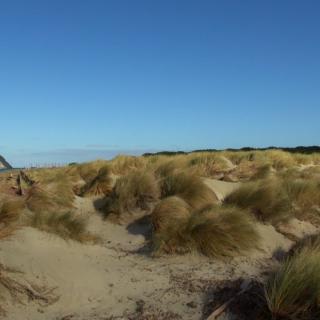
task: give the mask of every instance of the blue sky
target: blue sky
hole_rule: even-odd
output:
[[[43,163],[81,161],[112,156],[117,153],[138,154],[145,151],[253,146],[290,146],[319,144],[320,128],[320,34],[320,1],[273,1],[135,0],[67,0],[27,0],[0,1],[0,153],[15,165],[27,165],[31,163]]]

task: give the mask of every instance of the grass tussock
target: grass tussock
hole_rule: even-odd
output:
[[[187,223],[187,222],[191,216],[191,207],[182,199],[176,196],[172,196],[164,199],[155,207],[153,211],[151,216],[151,220],[153,228],[156,232],[165,232],[171,228],[174,228],[179,225],[183,225]]]
[[[81,189],[80,194],[83,196],[90,196],[107,195],[111,193],[113,184],[113,180],[111,176],[111,171],[109,167],[110,166],[105,166],[101,168],[100,168],[96,176],[90,181],[85,184]]]
[[[294,156],[291,153],[279,150],[267,150],[269,151],[265,151],[264,155],[271,161],[273,167],[277,170],[285,169],[297,165],[297,161],[296,163]]]
[[[254,214],[256,218],[264,222],[268,222],[275,225],[288,220],[292,217],[292,205],[291,200],[286,190],[283,186],[282,179],[270,178],[268,179],[245,183],[225,198],[225,203],[234,205],[244,209],[250,210],[252,214]]]
[[[152,219],[155,229],[153,241],[155,251],[159,253],[163,252],[172,254],[177,253],[198,252],[209,257],[220,258],[242,254],[255,248],[257,248],[260,238],[248,213],[243,210],[233,207],[212,206],[200,211],[196,211],[188,212],[188,204],[182,200],[173,197],[162,200],[157,206],[152,214]]]
[[[21,212],[24,208],[24,203],[21,199],[16,200],[10,199],[5,199],[0,202],[0,224],[6,227],[18,220]]]
[[[170,174],[161,179],[160,183],[161,189],[161,197],[163,198],[171,196],[177,196],[181,198],[187,202],[189,206],[193,208],[194,210],[198,210],[212,204],[217,203],[218,199],[214,192],[202,181],[200,177],[196,176],[195,174],[191,174],[183,172],[176,173]]]
[[[73,204],[75,197],[75,195],[73,191],[71,182],[65,177],[59,175],[55,180],[48,183],[38,183],[31,186],[27,191],[26,200],[26,204],[29,209],[34,212],[56,210],[61,211],[59,210],[69,209],[73,208]]]
[[[25,207],[23,200],[19,199],[18,200],[14,199],[1,199],[0,202],[0,239],[3,239],[13,234],[17,227],[17,223],[23,210]]]
[[[62,238],[66,240],[71,239],[76,241],[83,242],[92,241],[97,239],[87,231],[87,223],[85,219],[76,216],[70,212],[65,213],[47,212],[36,212],[31,215],[30,221],[30,225],[33,227],[46,232],[57,235]]]
[[[105,209],[106,215],[113,214],[118,216],[124,213],[131,213],[137,210],[149,210],[152,204],[159,199],[160,191],[158,183],[153,173],[149,171],[140,171],[140,170],[131,173],[118,179],[110,195],[107,199],[107,203]]]
[[[214,178],[218,176],[219,174],[227,172],[231,169],[230,164],[227,159],[223,157],[216,154],[208,153],[195,153],[188,156],[188,169],[200,176]]]
[[[110,166],[113,173],[117,175],[126,175],[132,172],[137,170],[141,170],[145,168],[147,163],[146,159],[142,157],[119,155],[110,161]]]
[[[313,319],[319,319],[320,285],[320,252],[319,247],[305,247],[292,256],[288,258],[270,278],[267,282],[265,288],[265,294],[268,306],[273,319],[300,319],[310,320]]]
[[[318,233],[316,234],[314,234],[306,236],[295,243],[291,248],[289,252],[289,256],[294,256],[292,255],[297,254],[306,248],[318,250],[320,250],[320,234]]]
[[[55,207],[54,202],[50,196],[48,192],[47,192],[42,188],[37,185],[33,185],[28,191],[28,193],[26,197],[26,205],[30,210],[34,212],[38,212],[47,211]]]
[[[269,164],[261,163],[257,163],[253,161],[243,161],[241,163],[225,176],[224,180],[239,181],[243,181],[263,179],[271,175],[271,165]]]
[[[176,156],[174,157],[166,157],[162,158],[156,162],[156,164],[151,167],[154,171],[156,176],[161,179],[168,176],[182,171],[186,169],[188,161],[187,160],[185,156]]]
[[[320,224],[320,181],[316,179],[284,179],[284,187],[288,193],[289,197],[292,201],[293,207],[293,213],[298,219],[302,220],[306,220],[318,225]]]

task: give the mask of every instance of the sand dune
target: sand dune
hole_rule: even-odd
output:
[[[202,319],[210,293],[216,282],[241,278],[260,279],[263,271],[278,263],[273,255],[275,251],[287,251],[293,242],[278,232],[270,225],[257,224],[257,228],[262,238],[262,250],[253,252],[250,257],[241,257],[226,261],[211,260],[202,256],[192,255],[152,258],[146,246],[149,225],[134,223],[129,226],[120,226],[102,220],[95,208],[92,199],[78,197],[76,201],[77,213],[89,217],[89,229],[97,233],[101,238],[101,243],[93,245],[86,245],[71,241],[66,241],[56,236],[28,227],[22,228],[13,236],[0,242],[0,263],[19,272],[5,272],[11,277],[24,284],[32,286],[49,298],[47,302],[28,299],[26,295],[21,294],[18,298],[24,303],[18,303],[16,297],[6,296],[6,300],[2,304],[7,313],[6,319],[14,320],[67,319],[142,319],[146,315],[153,315],[157,319]],[[229,192],[236,188],[238,184],[205,179],[206,184],[210,186],[221,199]],[[305,226],[303,222],[294,222],[290,228],[293,233]],[[305,233],[315,232],[315,228],[306,225]],[[2,286],[0,292],[6,292]],[[303,236],[302,232],[295,236]]]

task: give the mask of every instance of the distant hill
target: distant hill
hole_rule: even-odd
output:
[[[161,155],[169,155],[186,154],[196,152],[208,152],[229,151],[250,151],[263,150],[261,151],[268,150],[281,150],[293,153],[300,153],[309,154],[317,152],[320,152],[320,146],[298,146],[293,148],[285,147],[279,147],[269,146],[271,147],[261,148],[257,148],[245,147],[238,149],[234,149],[230,148],[221,150],[215,149],[206,149],[194,150],[189,152],[181,151],[163,151],[152,153],[146,153],[142,155],[144,156]]]
[[[5,159],[5,158],[0,155],[0,169],[11,169],[12,167]]]

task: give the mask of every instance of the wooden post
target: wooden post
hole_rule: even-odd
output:
[[[17,193],[18,195],[23,196],[24,194],[21,182],[21,178],[20,173],[17,177],[17,182],[18,188]]]

